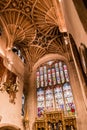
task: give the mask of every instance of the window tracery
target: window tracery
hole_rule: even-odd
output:
[[[46,111],[59,110],[63,110],[66,116],[67,115],[75,115],[75,107],[72,91],[70,83],[69,76],[68,68],[65,62],[63,61],[58,60],[54,61],[50,61],[46,63],[45,63],[38,68],[36,74],[37,93],[37,112],[39,117],[40,117],[46,109]]]

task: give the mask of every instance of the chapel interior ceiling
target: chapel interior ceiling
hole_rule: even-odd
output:
[[[1,20],[4,24],[6,28],[5,28],[8,34],[8,39],[9,39],[7,44],[8,48],[11,48],[15,46],[20,49],[23,54],[27,60],[27,61],[32,63],[32,64],[36,63],[38,59],[47,54],[53,53],[57,53],[62,55],[66,57],[67,59],[67,53],[70,53],[69,51],[67,52],[67,48],[64,42],[64,36],[66,36],[66,32],[64,28],[66,28],[64,24],[63,17],[62,15],[60,6],[58,1],[56,0],[55,0],[57,5],[58,5],[58,12],[56,11],[54,3],[54,0],[19,0],[21,1],[15,0],[3,0],[1,1],[0,2],[0,22]]]

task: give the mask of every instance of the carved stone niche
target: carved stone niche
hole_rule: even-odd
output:
[[[68,117],[64,117],[65,126],[65,130],[77,130],[76,119],[76,117],[75,116],[72,116]]]
[[[43,117],[40,117],[36,118],[35,125],[35,130],[77,130],[76,123],[76,117],[74,116],[66,116],[65,118],[63,111],[52,111],[48,112],[44,112]]]
[[[15,104],[16,92],[18,92],[18,86],[17,77],[14,73],[10,71],[4,66],[3,62],[3,58],[1,56],[0,58],[0,92],[2,92],[6,91],[9,95],[9,100],[10,102]]]
[[[64,126],[64,121],[63,112],[61,111],[52,111],[50,112],[46,112],[42,115],[44,116],[40,118],[36,118],[35,127],[37,128],[34,130],[58,130],[56,129],[61,130],[63,130]]]

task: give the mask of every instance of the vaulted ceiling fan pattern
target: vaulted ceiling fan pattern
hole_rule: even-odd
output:
[[[22,52],[24,52],[24,54],[28,55],[27,60],[29,56],[29,60],[28,61],[35,63],[40,58],[49,53],[58,53],[64,56],[65,56],[66,48],[64,44],[64,42],[61,38],[65,32],[60,32],[59,27],[60,24],[58,18],[57,13],[55,9],[55,7],[53,3],[55,1],[51,0],[19,0],[21,1],[15,0],[6,0],[1,2],[0,3],[0,15],[1,13],[0,18],[5,24],[8,34],[8,47],[11,48],[15,46],[19,47]],[[60,9],[59,8],[60,17],[61,15]]]

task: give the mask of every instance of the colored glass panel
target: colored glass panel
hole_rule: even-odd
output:
[[[51,87],[52,83],[51,73],[51,69],[48,69],[48,85],[50,85]]]
[[[48,83],[47,82],[47,68],[48,67],[44,66],[44,83],[46,87]]]
[[[48,67],[44,66],[44,74],[47,74],[47,68]]]
[[[67,67],[64,63],[63,67],[65,76],[66,82],[69,82],[69,77]]]
[[[64,107],[64,103],[63,98],[62,88],[59,86],[55,87],[54,90],[55,102],[56,108],[61,109],[65,108]]]
[[[23,93],[22,98],[22,116],[24,116],[24,107],[25,97]]]
[[[55,68],[52,68],[52,73],[53,85],[56,85],[56,77],[55,72]]]
[[[37,78],[36,80],[37,82],[37,102],[38,116],[41,116],[45,108],[47,110],[52,110],[54,109],[54,105],[55,103],[55,108],[58,109],[63,109],[65,113],[66,111],[68,115],[71,114],[75,114],[75,106],[73,98],[73,96],[70,84],[69,83],[69,76],[67,66],[63,61],[56,61],[56,64],[54,61],[50,61],[46,63],[40,67],[36,74]],[[43,88],[46,87],[45,89]]]
[[[36,74],[36,76],[37,88],[41,87],[40,86],[40,75],[38,71]]]
[[[60,76],[59,72],[58,63],[55,63],[56,76],[57,83],[60,84],[61,83]]]
[[[40,75],[43,75],[43,67],[40,67]]]
[[[44,85],[44,76],[42,74],[40,77],[41,87],[45,86]]]
[[[37,90],[37,102],[38,114],[39,118],[42,114],[44,109],[45,104],[44,106],[44,90],[40,88],[40,89]]]
[[[40,67],[40,86],[43,87],[44,85],[44,80],[43,71],[43,67]]]
[[[60,72],[61,82],[64,83],[65,81],[65,79],[63,69],[62,62],[60,60],[59,64],[59,68]]]
[[[45,93],[46,99],[46,109],[48,109],[52,110],[53,108],[53,93],[52,89],[48,88],[48,90],[47,88]]]
[[[75,114],[75,106],[72,93],[70,84],[69,83],[65,83],[63,87],[64,97],[66,109],[69,115],[70,114]]]
[[[55,61],[48,61],[47,64],[49,65],[53,65],[51,64]]]
[[[71,90],[66,90],[65,89],[64,94],[65,99],[67,97],[71,97],[72,95],[72,94]]]

